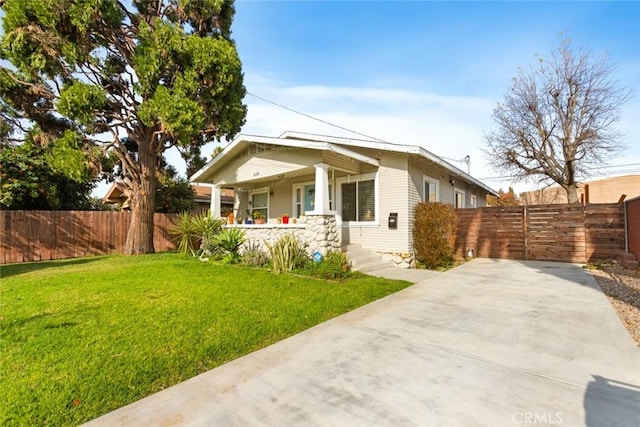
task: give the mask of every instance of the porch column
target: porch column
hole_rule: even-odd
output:
[[[315,194],[313,214],[318,214],[323,215],[332,213],[329,208],[329,182],[328,171],[329,165],[322,163],[314,164],[315,170]]]
[[[217,218],[221,217],[221,192],[219,186],[213,185],[211,193],[211,199],[210,210],[212,218]]]

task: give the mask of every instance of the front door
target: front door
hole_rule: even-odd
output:
[[[313,211],[315,206],[315,187],[314,183],[309,185],[305,185],[304,188],[304,211]]]

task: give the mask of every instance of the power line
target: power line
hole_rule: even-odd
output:
[[[367,138],[367,139],[385,143],[392,143],[383,139],[368,135],[325,120],[286,106],[247,91],[247,94],[262,101],[302,116],[342,130]],[[588,171],[595,171],[603,169],[611,169],[621,167],[631,167],[640,166],[640,163],[630,163],[632,164],[614,165],[596,167],[585,170]],[[442,156],[437,156],[443,159],[467,164],[468,174],[470,174],[470,156],[468,155],[461,159],[455,159]],[[515,175],[509,176],[498,176],[479,178],[476,179],[483,181],[495,181],[508,179],[513,180]],[[633,173],[638,172],[635,170],[627,170],[623,171],[612,171],[619,173]]]
[[[632,164],[612,165],[603,166],[588,168],[586,168],[585,171],[592,172],[596,172],[603,169],[611,169],[625,167],[633,167],[640,166],[640,163],[630,163]],[[512,179],[516,177],[516,175],[507,175],[503,176],[499,176],[483,177],[477,179],[484,181],[492,181],[508,179]],[[608,173],[635,173],[640,172],[640,169],[632,168],[633,169],[618,170],[608,171]]]
[[[381,142],[389,142],[375,137],[335,124],[330,122],[310,115],[267,99],[247,91],[247,94],[263,101],[284,109],[289,111],[320,122],[329,125],[367,138]]]
[[[313,116],[289,107],[283,105],[276,102],[254,94],[249,91],[245,92],[249,95],[278,107],[286,110],[320,122],[339,129],[344,130],[375,141],[386,143],[391,143],[391,142],[375,137],[350,129],[325,120]],[[467,167],[467,174],[470,174],[470,156],[468,155],[461,159],[454,159],[441,156],[437,156],[443,159],[456,162],[466,163]]]

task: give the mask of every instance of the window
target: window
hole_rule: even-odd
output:
[[[295,199],[294,203],[295,207],[295,217],[299,218],[300,217],[301,217],[303,213],[302,208],[302,190],[300,187],[296,188],[295,189]]]
[[[423,202],[435,202],[439,201],[439,181],[433,178],[424,175],[423,180],[424,184],[423,195]]]
[[[470,201],[469,203],[470,207],[476,207],[476,197],[475,195],[471,195],[470,197]]]
[[[252,217],[254,212],[259,212],[263,214],[265,218],[268,218],[268,192],[263,192],[261,193],[253,193],[251,196],[252,205],[251,208]]]
[[[361,181],[349,183],[343,183],[341,187],[342,193],[342,221],[348,221],[371,222],[375,220],[375,191],[374,180]]]

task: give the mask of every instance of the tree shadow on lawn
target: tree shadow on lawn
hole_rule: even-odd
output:
[[[91,256],[87,257],[66,259],[46,261],[29,262],[23,263],[0,265],[0,278],[5,278],[36,271],[44,270],[45,269],[90,263],[104,259],[106,255],[101,256]]]

